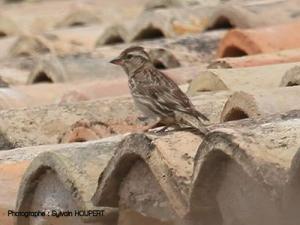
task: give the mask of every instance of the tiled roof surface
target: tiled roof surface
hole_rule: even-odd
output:
[[[300,191],[300,35],[300,0],[210,0],[154,0],[74,0],[0,0],[0,225],[61,225],[65,224],[118,225],[204,225],[299,225]],[[164,133],[144,132],[145,128],[154,122],[146,118],[137,110],[131,97],[124,70],[108,62],[131,45],[141,45],[147,50],[154,65],[173,79],[190,98],[196,108],[210,120],[206,124],[209,133],[203,136],[189,130],[171,130]],[[8,210],[30,212],[54,210],[64,212],[79,210],[103,210],[104,216],[89,215],[61,217],[50,216],[38,217],[13,217],[7,215]]]

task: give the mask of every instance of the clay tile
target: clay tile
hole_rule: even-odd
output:
[[[294,32],[300,28],[300,22],[295,22],[282,25],[267,27],[252,29],[234,29],[228,32],[227,34],[220,43],[218,51],[218,57],[233,57],[263,53],[275,52],[276,51],[288,49],[299,48],[300,46],[300,34]]]

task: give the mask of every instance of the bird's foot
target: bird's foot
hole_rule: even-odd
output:
[[[171,131],[173,130],[167,130],[171,127],[165,126],[161,127],[157,127],[150,129],[149,128],[146,132],[150,133],[148,134],[159,135],[167,134]]]
[[[157,127],[158,123],[159,122],[154,121],[156,122],[149,124],[148,125],[143,127],[141,131],[141,132],[145,133],[143,132],[149,132]]]
[[[168,134],[169,132],[178,131],[176,130],[181,128],[179,126],[173,127],[175,126],[162,126],[164,127],[159,127],[157,128],[152,130],[151,132],[155,133],[156,134]],[[169,129],[172,127],[174,129]]]
[[[165,132],[169,127],[167,126],[165,126],[159,129],[154,129],[154,132],[157,134],[161,134]]]

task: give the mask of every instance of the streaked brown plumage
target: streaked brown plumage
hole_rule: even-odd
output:
[[[136,46],[125,49],[118,57],[110,62],[122,66],[128,76],[129,86],[134,100],[137,106],[146,116],[157,119],[157,122],[161,123],[168,127],[170,126],[177,127],[180,125],[187,125],[196,128],[201,132],[205,134],[207,130],[201,120],[208,120],[206,116],[197,111],[189,99],[180,89],[175,82],[163,73],[154,67],[148,54],[141,46]]]

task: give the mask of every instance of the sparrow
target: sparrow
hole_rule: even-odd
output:
[[[129,88],[135,104],[140,111],[147,117],[155,120],[156,121],[149,129],[153,128],[160,124],[166,126],[160,131],[164,131],[170,127],[181,128],[184,126],[195,128],[203,134],[206,134],[208,131],[202,121],[210,121],[207,117],[198,111],[186,95],[171,78],[156,68],[155,67],[148,53],[140,46],[133,46],[126,49],[116,58],[109,62],[121,66],[127,74]]]

